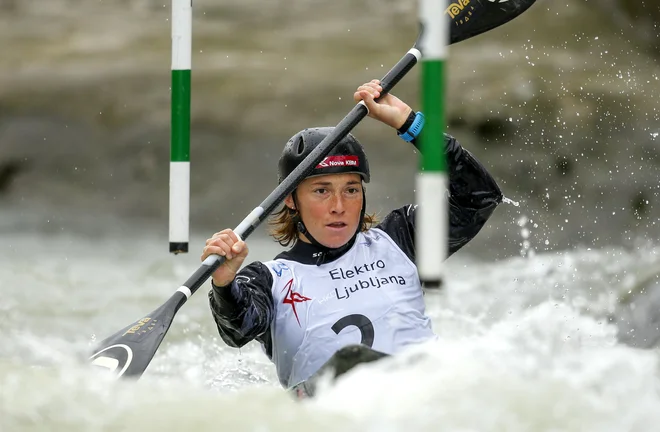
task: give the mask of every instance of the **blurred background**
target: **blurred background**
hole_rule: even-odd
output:
[[[658,176],[660,145],[658,118],[658,22],[660,14],[657,2],[629,0],[538,1],[529,11],[509,24],[451,47],[448,92],[448,131],[490,169],[508,198],[520,205],[502,205],[478,238],[464,250],[492,258],[520,255],[527,249],[552,250],[581,246],[626,245],[657,238]],[[170,4],[159,0],[121,0],[89,2],[74,0],[0,0],[0,206],[26,216],[15,222],[28,229],[38,215],[49,220],[50,226],[95,227],[102,230],[110,216],[126,221],[147,222],[163,232],[163,248],[167,248],[170,110]],[[361,82],[382,77],[416,40],[417,2],[410,0],[362,0],[331,2],[317,0],[227,1],[195,0],[193,8],[191,187],[191,229],[204,235],[235,225],[276,186],[276,162],[287,139],[305,126],[334,125],[353,107],[352,93]],[[367,118],[353,131],[366,147],[373,167],[373,182],[368,186],[370,209],[384,215],[388,209],[413,201],[417,154],[385,126]],[[419,70],[415,68],[392,92],[419,110]]]

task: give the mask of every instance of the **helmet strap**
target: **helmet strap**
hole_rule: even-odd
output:
[[[365,190],[363,185],[362,189],[363,199],[363,203],[359,220],[359,222],[355,235],[357,235],[361,230],[363,224],[366,211],[366,195]]]
[[[308,231],[302,219],[300,214],[299,205],[297,197],[297,190],[293,190],[292,197],[297,213],[293,220],[296,222],[296,227],[299,233],[300,233],[311,242],[310,243],[318,247],[326,249],[330,249],[317,241]]]

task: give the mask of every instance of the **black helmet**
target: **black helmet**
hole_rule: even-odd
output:
[[[360,174],[365,183],[369,183],[370,179],[369,165],[363,147],[352,134],[347,134],[333,149],[313,170],[309,176],[339,173],[356,173]],[[287,143],[279,160],[278,169],[278,179],[280,183],[319,145],[324,138],[332,132],[333,127],[318,127],[305,129],[294,135]]]

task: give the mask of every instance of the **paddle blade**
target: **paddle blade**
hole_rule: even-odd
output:
[[[116,378],[125,377],[139,378],[146,369],[161,343],[172,322],[175,315],[180,307],[187,299],[182,293],[176,292],[166,303],[156,310],[99,343],[93,354],[89,359],[92,365],[104,368],[114,374]]]
[[[523,13],[533,5],[536,0],[455,0],[444,12],[450,22],[451,33],[450,40],[451,44],[459,42],[478,35],[500,26],[512,20]]]

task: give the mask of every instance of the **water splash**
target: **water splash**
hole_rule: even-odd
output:
[[[514,201],[507,197],[503,197],[503,203],[512,205],[519,208],[520,204],[518,201]]]
[[[530,237],[531,231],[527,224],[533,223],[527,216],[523,215],[518,219],[517,224],[521,228],[520,233],[522,240],[520,253],[522,257],[533,257],[535,254],[535,249],[531,246]],[[532,226],[536,227],[536,223]]]

